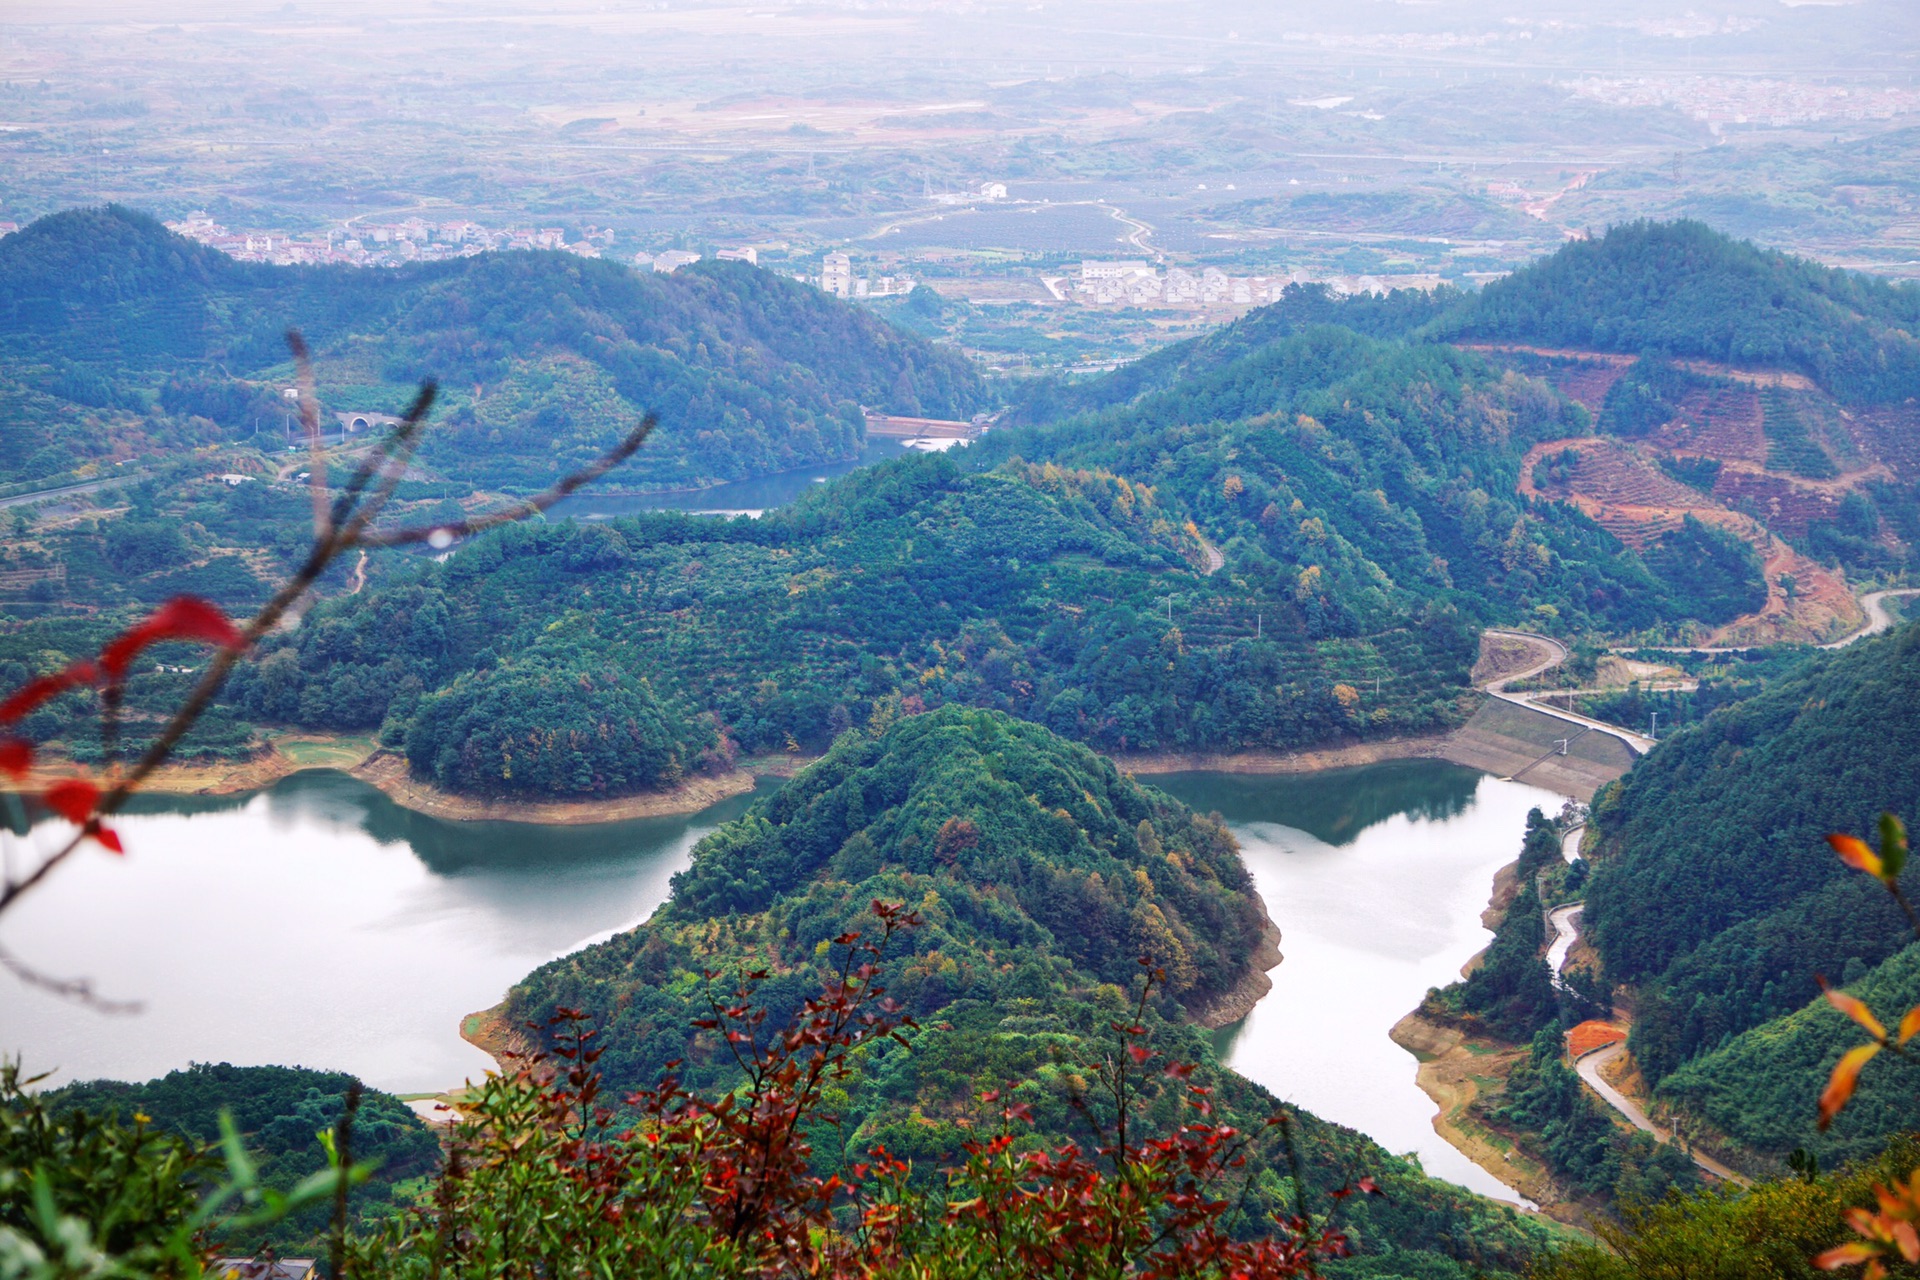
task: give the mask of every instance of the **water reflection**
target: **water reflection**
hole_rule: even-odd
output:
[[[57,1069],[58,1078],[145,1078],[194,1061],[289,1062],[351,1070],[382,1087],[407,1091],[448,1087],[484,1069],[488,1061],[456,1036],[461,1017],[496,1003],[508,985],[556,955],[640,922],[656,908],[702,833],[744,810],[754,797],[738,797],[697,815],[573,827],[444,822],[402,809],[371,787],[338,773],[294,775],[264,794],[238,798],[150,797],[115,823],[129,847],[124,859],[90,847],[9,913],[3,938],[10,949],[50,974],[90,976],[108,996],[146,1002],[143,1015],[113,1020],[13,982],[0,982],[0,1052],[21,1053],[35,1070]],[[44,823],[18,840],[43,856],[68,828]]]
[[[1440,823],[1461,815],[1472,804],[1482,775],[1476,770],[1441,761],[1407,760],[1286,777],[1200,772],[1151,777],[1146,780],[1201,812],[1216,812],[1233,824],[1273,823],[1306,831],[1332,847],[1349,844],[1370,827],[1398,816]]]
[[[903,441],[887,438],[869,439],[856,459],[820,465],[695,490],[636,495],[603,494],[589,490],[558,503],[550,512],[550,518],[604,519],[655,510],[700,512],[755,513],[783,506],[819,483],[886,459],[898,457],[908,452]]]
[[[1275,988],[1241,1023],[1215,1034],[1216,1048],[1236,1070],[1319,1115],[1365,1132],[1396,1153],[1415,1152],[1428,1172],[1488,1194],[1514,1200],[1516,1194],[1447,1143],[1431,1127],[1436,1108],[1416,1084],[1417,1061],[1387,1036],[1394,1023],[1417,1006],[1428,988],[1457,979],[1460,967],[1492,937],[1478,922],[1496,870],[1518,854],[1528,808],[1558,809],[1562,797],[1538,788],[1494,779],[1441,761],[1405,761],[1308,776],[1180,775],[1150,780],[1198,809],[1219,811],[1237,836],[1250,873],[1283,937],[1284,962],[1271,974]]]

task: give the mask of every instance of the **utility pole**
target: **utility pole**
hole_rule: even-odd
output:
[[[1651,717],[1650,732],[1649,737],[1657,741],[1657,727],[1658,711],[1650,712]]]
[[[1256,642],[1261,641],[1263,634],[1263,614],[1257,611],[1256,620]]]

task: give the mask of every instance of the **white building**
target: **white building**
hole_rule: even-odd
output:
[[[850,255],[843,253],[830,253],[825,257],[821,279],[821,288],[828,293],[844,298],[852,296],[853,284]]]
[[[722,249],[716,254],[717,259],[723,261],[740,261],[757,266],[757,248],[750,246],[736,249]]]
[[[682,267],[698,262],[702,258],[700,254],[682,250],[669,250],[658,255],[653,259],[652,268],[655,272],[670,273]]]
[[[1144,260],[1118,260],[1112,261],[1082,260],[1080,279],[1083,286],[1091,285],[1099,281],[1118,280],[1137,275],[1150,275],[1154,273],[1152,265]]]

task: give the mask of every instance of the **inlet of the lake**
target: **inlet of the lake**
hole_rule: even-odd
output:
[[[0,1048],[59,1081],[98,1077],[146,1079],[192,1062],[290,1063],[355,1072],[375,1086],[403,1093],[449,1089],[491,1064],[457,1035],[462,1016],[495,1005],[508,986],[540,963],[643,921],[661,901],[701,835],[751,803],[745,796],[696,815],[577,827],[443,822],[397,807],[377,790],[335,772],[299,773],[260,795],[226,800],[152,798],[116,822],[129,851],[121,858],[91,846],[8,913],[0,944],[43,974],[89,977],[104,998],[143,1002],[142,1012],[113,1016],[0,976]],[[1433,1132],[1434,1106],[1415,1084],[1415,1061],[1386,1031],[1489,940],[1479,921],[1496,870],[1517,854],[1528,808],[1558,809],[1560,796],[1436,761],[1407,761],[1305,776],[1186,774],[1146,780],[1229,821],[1284,942],[1274,989],[1225,1041],[1232,1066],[1281,1097],[1420,1159],[1428,1172],[1504,1198],[1513,1194]],[[49,848],[65,829],[56,823],[9,835],[16,866]]]

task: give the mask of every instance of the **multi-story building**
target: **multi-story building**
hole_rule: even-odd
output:
[[[1103,281],[1116,281],[1139,275],[1150,275],[1154,273],[1152,265],[1144,260],[1118,260],[1114,261],[1082,260],[1080,279],[1083,287]]]
[[[828,293],[844,298],[852,296],[853,282],[850,256],[845,253],[830,253],[825,257],[821,279],[821,288]]]

